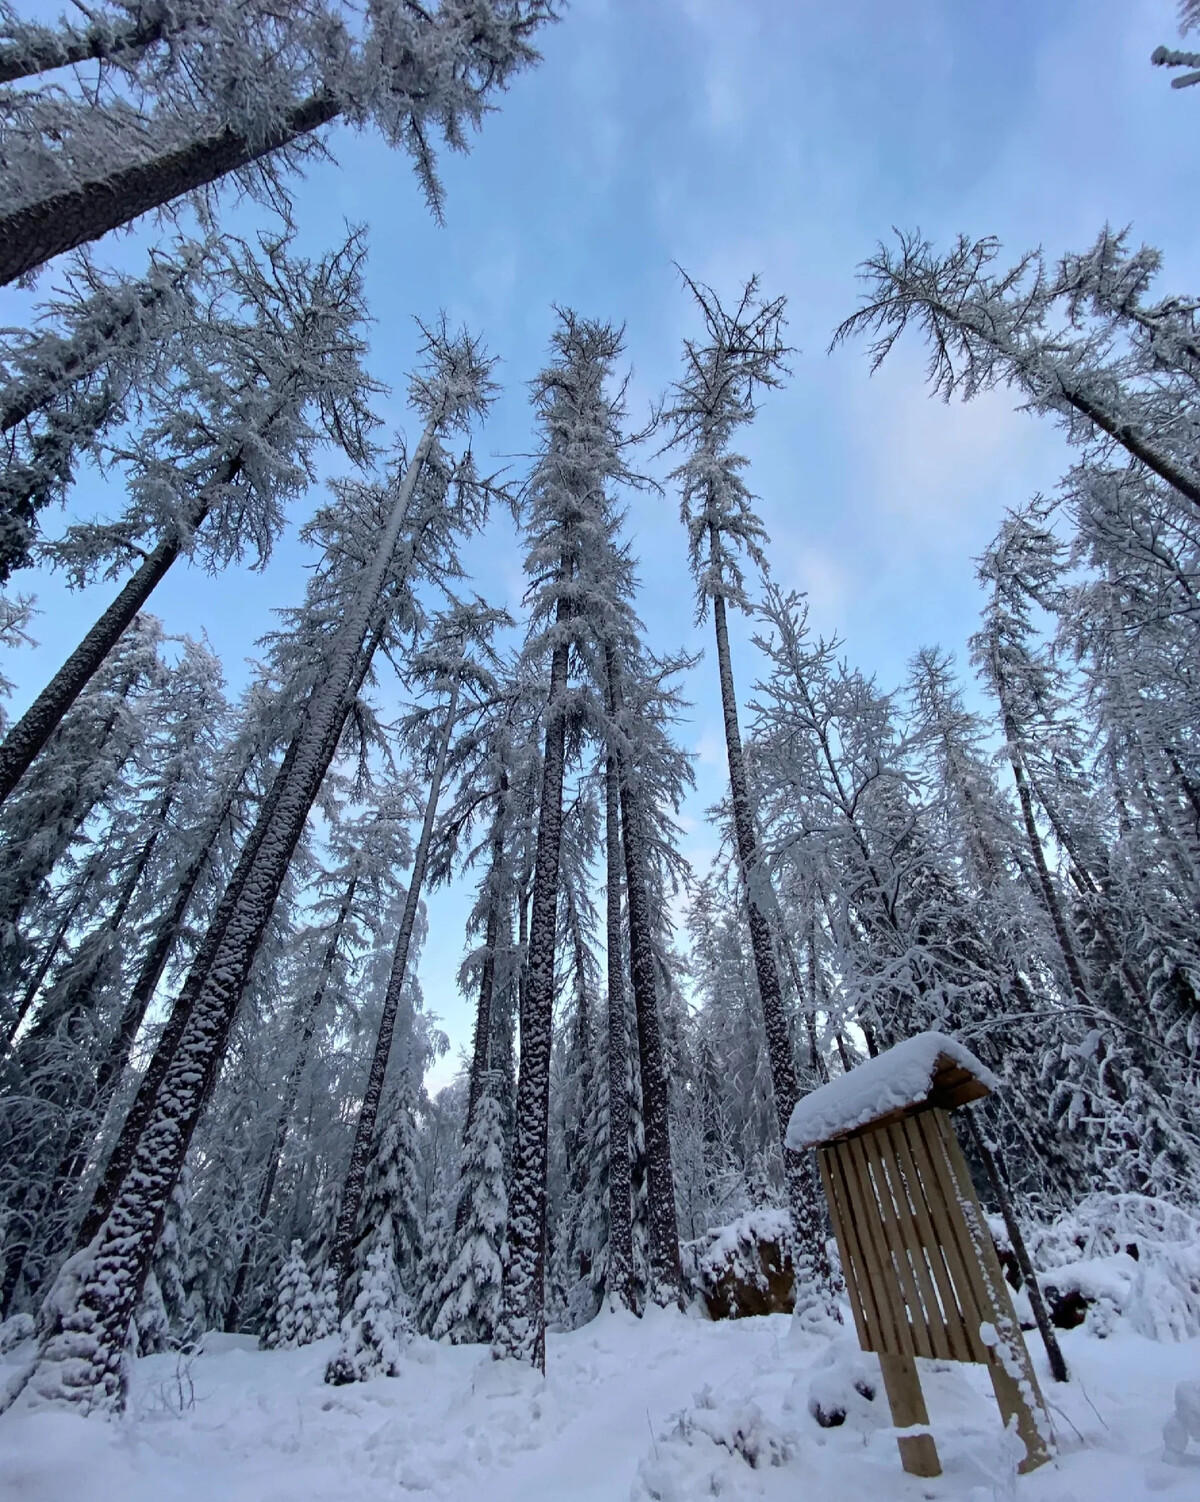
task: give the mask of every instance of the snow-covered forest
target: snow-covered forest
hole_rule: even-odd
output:
[[[767,528],[754,435],[820,348],[795,346],[793,309],[805,291],[750,264],[675,268],[669,378],[647,390],[622,316],[564,301],[552,281],[520,292],[551,317],[538,371],[513,376],[491,332],[411,294],[418,341],[403,383],[384,382],[368,267],[391,253],[365,224],[304,221],[304,174],[379,144],[407,213],[456,232],[444,165],[485,138],[574,17],[558,0],[304,0],[113,0],[62,16],[0,5],[0,636],[0,1323],[0,1481],[19,1497],[97,1497],[491,1495],[563,1497],[838,1496],[1188,1496],[1200,1455],[1200,298],[1115,205],[1076,242],[1041,247],[879,224],[823,340],[884,380],[898,364],[943,415],[1017,408],[1058,446],[1055,481],[1033,495],[1009,487],[991,539],[973,560],[973,619],[961,639],[918,645],[893,681],[855,659]],[[901,1472],[871,1353],[860,1353],[815,1154],[784,1146],[797,1103],[916,1033],[961,1043],[996,1090],[954,1117],[1055,1423],[1055,1461],[1029,1478],[965,1369],[936,1362],[928,1385],[947,1475],[923,1490]],[[204,587],[267,567],[281,548],[297,565],[266,635],[225,618],[225,655],[205,635]],[[1179,44],[1138,61],[1186,123],[1200,100],[1200,4],[1160,16]],[[696,632],[686,641],[655,631],[659,560],[643,554],[644,519],[665,509]],[[704,694],[721,773],[697,858],[697,698]],[[82,601],[56,665],[34,654],[40,590]],[[431,954],[453,965],[472,1023],[454,1037],[424,979]],[[488,435],[515,383],[525,428],[517,455]],[[174,632],[168,607],[183,578],[198,578],[199,628]],[[510,588],[487,549],[509,548],[521,578]]]

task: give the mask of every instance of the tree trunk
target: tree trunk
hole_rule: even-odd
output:
[[[226,1333],[236,1333],[241,1319],[241,1310],[257,1240],[268,1213],[292,1117],[307,1064],[309,1050],[358,882],[356,872],[348,884],[341,903],[333,931],[324,954],[317,987],[306,1009],[297,1053],[284,1085],[283,1096],[265,1172],[260,1188],[255,1219],[246,1236],[223,1326]]]
[[[342,107],[331,95],[321,92],[295,105],[275,128],[254,139],[226,125],[148,158],[117,165],[107,177],[93,179],[59,190],[0,217],[0,286],[29,274],[54,257],[98,238],[191,192],[209,187],[227,174],[246,167],[339,117]]]
[[[630,1056],[623,963],[623,946],[621,917],[622,853],[620,840],[619,777],[616,756],[611,750],[606,759],[606,938],[607,960],[607,1053],[609,1117],[609,1235],[607,1295],[631,1311],[636,1310],[632,1234],[632,1188],[629,1135]]]
[[[965,1115],[972,1144],[984,1167],[998,1202],[1029,1297],[1031,1306],[1048,1358],[1052,1373],[1056,1381],[1064,1383],[1069,1380],[1069,1373],[1037,1280],[1011,1198],[1001,1176],[990,1147],[980,1131],[973,1111],[966,1111]]]
[[[1076,1002],[1091,1014],[1094,1010],[1058,896],[1050,876],[1034,812],[1032,798],[1021,754],[1016,724],[1001,691],[1001,714],[1006,743],[1006,751],[1015,782],[1024,828],[1042,899],[1053,928]]]
[[[516,1137],[508,1230],[509,1262],[505,1277],[502,1308],[495,1335],[494,1354],[523,1360],[545,1372],[545,1287],[547,1159],[553,1000],[566,731],[565,705],[569,660],[569,645],[560,641],[552,656],[525,984],[520,1005],[520,1057],[518,1081]],[[560,595],[555,618],[560,635],[570,617],[570,604]]]
[[[67,908],[27,985],[10,1024],[6,1026],[4,1037],[0,1041],[0,1058],[7,1054],[24,1020],[32,1006],[50,969],[61,950],[64,941],[78,910],[87,894],[91,873],[89,869],[80,882],[77,894]]]
[[[204,957],[202,980],[183,989],[192,996],[185,1025],[112,1208],[89,1247],[77,1288],[57,1315],[60,1328],[47,1331],[32,1376],[36,1389],[51,1401],[77,1401],[87,1408],[121,1409],[125,1399],[124,1348],[129,1323],[143,1288],[168,1203],[205,1101],[218,1072],[244,986],[314,800],[334,756],[355,697],[366,648],[418,477],[423,469],[439,421],[430,418],[353,600],[329,651],[321,681],[307,705],[291,768],[281,770],[269,799],[266,826],[251,837],[253,856],[234,873],[232,905],[219,904],[221,938]],[[81,1355],[79,1331],[88,1332]]]
[[[491,860],[488,879],[489,903],[485,928],[485,952],[482,969],[474,1035],[466,1117],[463,1133],[464,1146],[468,1138],[478,1103],[484,1092],[485,1078],[489,1067],[497,949],[500,938],[502,900],[499,888],[502,877],[504,854],[504,819],[502,805],[497,812],[491,838]],[[456,1230],[461,1230],[467,1202],[460,1199],[456,1220]],[[499,791],[502,800],[507,791],[507,778],[502,775]]]
[[[139,1085],[75,1239],[76,1251],[91,1240],[109,1214],[155,1104],[156,1096],[186,1026],[199,982],[207,969],[236,895],[235,884],[248,868],[268,826],[275,793],[281,791],[299,746],[299,734],[292,740],[229,883],[193,961],[187,983],[176,1000],[165,1027]],[[159,927],[142,964],[98,1074],[97,1093],[107,1106],[131,1057],[133,1046],[160,980],[179,937],[196,888],[208,864],[221,827],[230,812],[251,759],[232,784],[220,816],[214,820],[203,843],[184,874],[169,915]],[[83,1163],[77,1163],[75,1173],[82,1173]]]
[[[39,696],[9,732],[0,746],[0,803],[6,800],[74,703],[183,550],[183,534],[177,531],[157,544]],[[229,484],[243,468],[241,458],[226,461],[213,484],[217,487]],[[188,531],[194,531],[204,520],[212,501],[203,494],[188,519]]]
[[[450,697],[426,802],[424,816],[397,938],[372,1061],[359,1114],[339,1208],[339,1214],[329,1261],[336,1276],[340,1300],[344,1303],[356,1241],[359,1217],[394,1032],[406,976],[411,939],[419,907],[442,782],[456,719],[461,678],[456,678]]]
[[[812,1295],[835,1316],[831,1269],[823,1235],[813,1168],[809,1156],[790,1152],[785,1145],[787,1129],[799,1093],[769,922],[768,877],[761,863],[738,720],[724,597],[718,594],[712,601],[738,863],[746,894],[751,942],[764,1025],[788,1196],[796,1233],[796,1299],[801,1297],[802,1278],[813,1283]],[[709,537],[713,556],[720,557],[719,537],[714,527]]]
[[[64,27],[62,34],[49,27],[39,27],[36,35],[29,38],[21,45],[10,43],[0,48],[0,84],[7,84],[46,72],[91,61],[128,60],[162,38],[167,11],[162,6],[146,6],[144,13],[129,25],[92,26],[82,31]]]
[[[662,1049],[643,827],[633,770],[628,763],[628,753],[618,740],[617,757],[630,944],[631,978],[636,1013],[647,1159],[650,1272],[648,1297],[663,1306],[680,1301],[682,1280],[670,1136],[668,1079]],[[614,724],[624,717],[624,704],[621,668],[614,649],[606,647],[609,711]]]

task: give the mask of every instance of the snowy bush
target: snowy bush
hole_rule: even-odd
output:
[[[641,1462],[631,1494],[632,1502],[690,1502],[697,1497],[720,1495],[735,1488],[739,1461],[752,1469],[783,1466],[792,1456],[792,1445],[764,1416],[755,1403],[720,1403],[707,1385],[693,1397],[694,1406],[675,1415],[670,1429],[655,1441],[654,1454]]]
[[[319,1340],[336,1333],[339,1327],[339,1306],[336,1273],[331,1269],[326,1269],[313,1296],[313,1340]]]
[[[13,1315],[0,1323],[0,1355],[4,1355],[13,1350],[19,1345],[32,1338],[35,1332],[35,1326],[33,1318],[29,1313],[22,1312]]]
[[[399,1289],[394,1260],[389,1246],[383,1245],[371,1250],[352,1312],[343,1320],[340,1348],[326,1368],[325,1381],[333,1386],[369,1380],[375,1376],[399,1376],[402,1353],[411,1338],[412,1326],[407,1297]]]
[[[776,1208],[751,1209],[726,1226],[712,1229],[692,1247],[695,1285],[702,1294],[711,1317],[718,1319],[791,1312],[794,1301],[794,1283],[791,1251],[792,1221],[788,1211]]]
[[[880,1384],[879,1374],[873,1358],[862,1353],[853,1337],[844,1337],[830,1343],[828,1349],[818,1362],[804,1390],[803,1407],[821,1428],[833,1428],[848,1424],[851,1429],[865,1430],[879,1427],[889,1422],[886,1406],[876,1403]],[[797,1378],[796,1387],[785,1401],[785,1407],[795,1410],[802,1406],[797,1395],[803,1378]]]
[[[1177,1385],[1175,1393],[1175,1409],[1165,1425],[1163,1432],[1164,1449],[1173,1457],[1182,1457],[1187,1449],[1189,1439],[1200,1440],[1200,1382],[1184,1381]]]
[[[1063,1214],[1048,1228],[1032,1228],[1029,1238],[1031,1253],[1041,1271],[1038,1277],[1057,1323],[1069,1325],[1087,1320],[1089,1329],[1099,1335],[1108,1334],[1117,1316],[1124,1316],[1138,1332],[1156,1340],[1186,1340],[1200,1333],[1200,1217],[1162,1199],[1132,1194],[1087,1196],[1072,1210]]]

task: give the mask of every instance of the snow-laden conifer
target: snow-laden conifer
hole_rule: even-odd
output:
[[[430,1331],[435,1339],[446,1339],[455,1344],[490,1342],[500,1308],[503,1268],[502,1258],[507,1220],[507,1197],[504,1182],[503,1138],[499,1105],[491,1094],[484,1093],[478,1101],[464,1149],[459,1193],[466,1210],[460,1212],[454,1256],[437,1289],[440,1305]]]
[[[363,18],[342,4],[206,4],[183,2],[132,7],[117,4],[88,12],[87,26],[21,23],[7,8],[0,20],[0,80],[29,78],[69,60],[100,60],[99,84],[80,79],[76,89],[36,84],[4,93],[4,212],[0,219],[0,283],[28,274],[49,259],[187,195],[206,195],[211,213],[213,187],[231,173],[241,189],[287,205],[286,177],[323,144],[314,134],[340,117],[359,129],[371,126],[410,156],[430,209],[440,216],[443,195],[435,167],[436,136],[451,150],[462,150],[511,77],[538,59],[531,38],[554,13],[552,0],[445,0],[429,8],[397,0],[379,0]]]
[[[763,567],[766,535],[743,476],[746,460],[731,447],[738,430],[753,419],[761,392],[780,385],[787,351],[783,341],[784,301],[763,299],[752,277],[733,311],[724,308],[712,290],[688,281],[705,323],[703,338],[684,342],[684,376],[675,386],[667,416],[684,457],[673,476],[680,488],[692,570],[697,586],[697,617],[703,621],[711,607],[715,631],[737,858],[743,885],[781,1143],[798,1091],[771,925],[774,908],[769,873],[761,858],[754,805],[743,751],[728,632],[727,607],[749,609],[740,554]],[[814,1311],[837,1317],[819,1224],[814,1167],[809,1161],[784,1151],[789,1197],[801,1255],[805,1260],[805,1297],[813,1299]]]
[[[346,554],[331,563],[345,578],[344,610],[328,639],[304,713],[191,968],[176,1010],[181,1016],[179,1037],[107,1218],[88,1249],[88,1265],[46,1333],[34,1378],[34,1390],[46,1401],[119,1408],[124,1399],[123,1352],[126,1327],[145,1277],[165,1206],[220,1064],[246,981],[315,798],[335,753],[372,653],[392,611],[383,605],[390,583],[406,581],[425,555],[432,564],[452,546],[453,527],[470,523],[479,500],[477,488],[441,447],[440,434],[466,430],[486,406],[490,395],[489,364],[472,340],[433,330],[427,340],[429,363],[413,380],[412,398],[426,425],[411,459],[390,488],[391,503],[381,529],[356,539],[361,565],[351,570]],[[429,459],[447,483],[416,496]],[[458,468],[461,484],[448,505],[447,486]]]
[[[264,1345],[270,1349],[291,1349],[308,1344],[315,1338],[314,1289],[304,1258],[302,1243],[293,1239],[288,1256],[280,1270],[276,1283],[275,1296],[271,1327],[264,1340]]]
[[[374,386],[361,368],[363,309],[360,236],[354,235],[339,250],[314,263],[293,254],[286,240],[264,238],[258,252],[232,239],[212,248],[213,271],[197,314],[178,317],[169,332],[170,357],[160,356],[159,379],[142,383],[139,426],[132,436],[121,429],[99,452],[102,459],[124,468],[130,500],[126,513],[114,522],[77,524],[51,551],[78,584],[104,573],[114,577],[139,559],[126,584],[0,745],[0,799],[7,797],[176,560],[185,553],[216,569],[249,554],[265,561],[283,523],[285,504],[312,481],[314,452],[327,441],[361,463],[366,457],[372,419],[366,401]]]
[[[370,1251],[360,1287],[351,1310],[342,1321],[339,1349],[326,1368],[325,1381],[334,1386],[383,1376],[399,1376],[404,1349],[411,1339],[411,1319],[407,1297],[400,1288],[389,1245],[381,1244]]]

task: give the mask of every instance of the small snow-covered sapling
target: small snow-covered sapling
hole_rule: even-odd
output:
[[[1175,1392],[1175,1410],[1168,1419],[1163,1430],[1164,1448],[1169,1456],[1182,1457],[1187,1449],[1189,1438],[1200,1441],[1200,1381],[1183,1381],[1177,1384]]]

